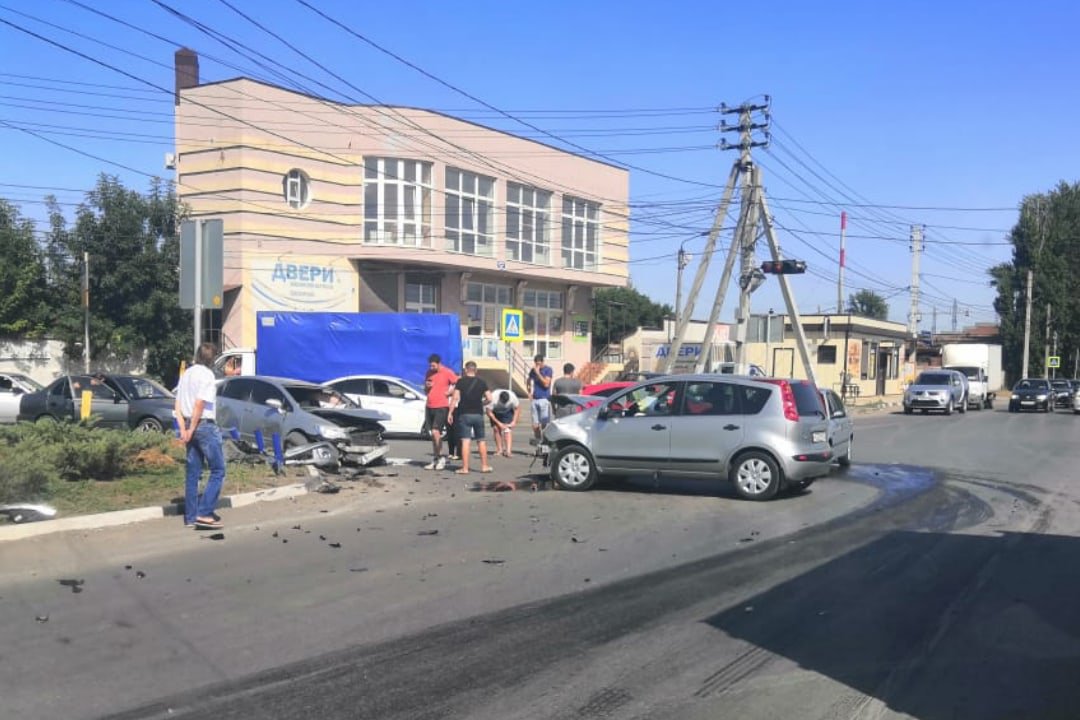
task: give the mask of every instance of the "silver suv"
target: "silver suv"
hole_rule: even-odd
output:
[[[924,370],[905,391],[903,398],[904,414],[911,414],[918,409],[924,414],[931,410],[941,411],[946,415],[951,415],[954,410],[964,414],[968,406],[968,381],[964,374],[955,370],[944,369]]]
[[[817,388],[807,381],[708,375],[655,377],[618,393],[597,406],[551,422],[543,433],[551,479],[564,490],[589,490],[601,474],[661,473],[673,476],[725,477],[731,481],[740,497],[753,500],[768,500],[787,488],[803,488],[829,472],[832,455],[827,436],[828,424]]]

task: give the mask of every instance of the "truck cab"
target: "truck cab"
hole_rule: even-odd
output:
[[[232,348],[221,353],[214,363],[213,370],[216,377],[221,378],[237,375],[250,376],[256,374],[256,352],[254,348]]]
[[[991,390],[988,376],[984,368],[976,366],[970,366],[950,365],[943,369],[956,371],[964,375],[968,381],[968,388],[967,403],[969,408],[977,410],[992,409],[995,393]]]

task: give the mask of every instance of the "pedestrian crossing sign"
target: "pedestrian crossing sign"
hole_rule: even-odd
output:
[[[507,342],[521,342],[523,338],[523,311],[509,308],[503,308],[501,316],[501,321],[502,339]]]
[[[1048,356],[1048,362],[1047,367],[1054,369],[1060,368],[1060,356]]]

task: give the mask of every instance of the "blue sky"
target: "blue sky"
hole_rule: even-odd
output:
[[[922,329],[930,329],[933,306],[939,310],[938,329],[948,329],[953,299],[960,305],[960,323],[994,320],[984,269],[1010,257],[1004,241],[1023,196],[1075,178],[1080,138],[1075,132],[1077,47],[1073,37],[1080,7],[1060,1],[1024,6],[1003,2],[777,3],[737,8],[713,2],[470,3],[381,3],[317,1],[326,12],[404,57],[492,104],[613,159],[694,182],[678,182],[632,169],[631,198],[640,208],[632,239],[633,285],[660,301],[674,301],[675,252],[682,241],[691,253],[701,249],[716,200],[734,157],[717,149],[717,107],[767,93],[773,97],[774,145],[757,154],[786,255],[807,260],[813,272],[792,279],[802,311],[834,308],[840,208],[849,211],[848,287],[869,287],[889,297],[891,318],[906,319],[911,261],[907,241],[909,222],[928,225],[923,271]],[[60,148],[8,126],[14,125],[147,173],[162,173],[162,156],[171,148],[170,96],[0,24],[0,195],[21,204],[26,214],[40,218],[42,187],[86,189],[103,169],[142,189],[147,178]],[[533,132],[491,113],[344,33],[293,0],[229,0],[380,101],[449,110],[510,131]],[[171,88],[174,46],[114,23],[63,0],[0,0],[0,19],[26,27],[164,88]],[[204,81],[241,74],[210,59],[228,60],[258,77],[266,73],[149,0],[99,3],[86,3],[200,52]],[[166,1],[191,17],[278,60],[283,69],[300,71],[356,95],[215,0]],[[754,311],[784,308],[774,280],[753,294]],[[77,203],[80,192],[57,191],[61,202]],[[711,296],[722,260],[717,257],[707,287]],[[141,59],[95,43],[94,38],[147,58]],[[733,295],[725,302],[724,319],[735,313]],[[709,301],[701,300],[696,315],[706,314]]]

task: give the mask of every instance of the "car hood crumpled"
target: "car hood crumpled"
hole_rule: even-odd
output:
[[[390,415],[381,411],[369,409],[318,408],[309,410],[310,413],[345,427],[353,426],[367,422],[383,422],[391,419]]]

